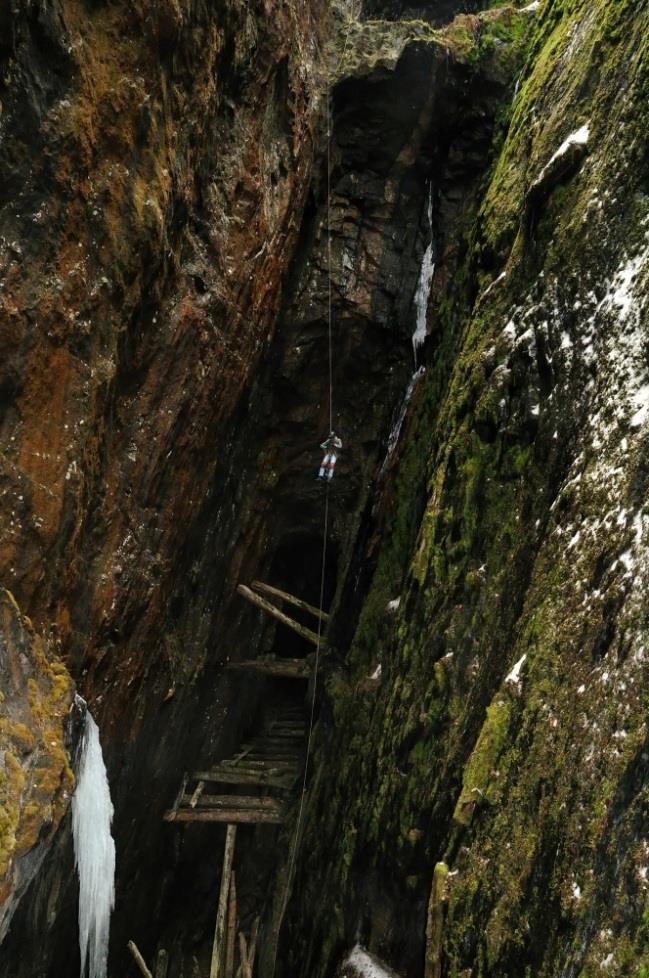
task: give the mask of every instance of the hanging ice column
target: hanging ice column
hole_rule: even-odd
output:
[[[419,381],[426,370],[422,365],[412,375],[389,436],[386,454],[379,473],[379,478],[383,475],[398,444],[401,432],[412,397]]]
[[[79,879],[79,941],[81,964],[81,978],[85,975],[88,966],[88,978],[106,978],[110,917],[114,904],[115,847],[111,832],[113,809],[97,725],[88,710],[86,717],[76,789],[72,799],[72,811],[75,860]]]
[[[423,345],[426,337],[427,311],[435,268],[432,211],[433,213],[433,197],[432,182],[429,187],[427,214],[430,239],[423,256],[417,288],[414,300],[416,315],[416,324],[412,339],[415,368],[417,367],[417,356],[419,347]]]

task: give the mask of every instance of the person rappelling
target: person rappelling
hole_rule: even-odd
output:
[[[332,430],[328,437],[320,446],[323,450],[325,454],[320,466],[317,480],[326,481],[330,481],[333,477],[338,455],[342,448],[342,441]]]

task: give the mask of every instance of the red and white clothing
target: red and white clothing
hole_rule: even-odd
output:
[[[331,480],[333,477],[337,460],[338,454],[342,448],[342,441],[332,431],[329,437],[320,445],[325,453],[323,460],[322,460],[318,475],[319,479]]]

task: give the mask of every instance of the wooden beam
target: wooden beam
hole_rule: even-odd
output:
[[[329,621],[329,614],[302,600],[294,596],[289,593],[259,581],[252,581],[251,588],[255,591],[270,595],[284,600],[288,603],[320,619],[325,623]]]
[[[281,811],[282,803],[274,798],[237,795],[207,795],[203,794],[199,800],[196,806],[190,806],[190,795],[184,795],[183,805],[198,809],[205,808],[246,808],[255,809],[264,808],[273,811]],[[176,811],[184,810],[179,807]]]
[[[213,783],[258,785],[282,788],[291,786],[297,775],[297,769],[284,769],[278,766],[265,763],[263,768],[255,769],[245,769],[223,765],[206,772],[200,772],[200,779]],[[291,777],[293,770],[295,770],[295,776]]]
[[[249,978],[253,978],[254,966],[256,954],[259,928],[260,921],[260,917],[256,917],[253,923],[248,951],[248,962]]]
[[[219,898],[210,969],[210,978],[218,978],[222,971],[221,964],[223,956],[223,943],[230,886],[230,882],[236,838],[237,824],[228,824],[226,834]],[[193,811],[191,815],[197,815]]]
[[[253,671],[281,678],[309,679],[313,671],[313,667],[309,659],[297,659],[285,658],[273,659],[265,657],[260,657],[254,660],[243,660],[227,663],[230,669]]]
[[[298,634],[307,641],[317,646],[324,646],[325,642],[324,636],[318,637],[317,633],[296,622],[277,608],[277,607],[254,592],[247,586],[241,584],[237,586],[237,592],[252,604],[269,614]]]
[[[173,806],[173,810],[176,810],[180,803],[181,799],[185,792],[186,787],[187,785],[188,775],[186,772],[183,777],[179,791],[175,799]]]
[[[168,956],[167,952],[163,947],[158,950],[155,972],[155,978],[167,978],[168,968]]]
[[[236,882],[235,872],[233,870],[231,878],[228,908],[228,917],[226,947],[225,968],[225,978],[234,978],[234,962],[236,931],[237,909]]]
[[[134,941],[129,940],[127,946],[144,978],[153,978],[153,976],[149,970],[141,954]]]
[[[232,807],[228,809],[207,810],[189,809],[179,809],[175,812],[169,811],[163,817],[165,821],[184,823],[195,822],[237,824],[281,824],[285,819],[285,814],[261,808],[256,810],[247,808],[242,810]]]
[[[239,932],[239,939],[240,957],[241,965],[240,969],[242,978],[251,978],[248,965],[248,952],[246,939],[243,932]]]
[[[280,758],[273,754],[253,751],[246,755],[245,763],[241,764],[231,764],[226,761],[222,763],[231,771],[244,770],[250,771],[255,770],[265,771],[269,768],[276,769],[287,772],[295,768],[295,763],[285,758]]]
[[[266,749],[260,749],[249,755],[246,763],[250,768],[263,769],[270,764],[274,767],[283,768],[288,771],[299,765],[303,757],[304,751],[292,750],[280,750],[270,747]]]
[[[199,800],[203,791],[205,785],[204,781],[199,781],[197,786],[189,802],[191,808],[195,808],[197,803]]]
[[[264,742],[266,739],[275,740],[301,740],[306,730],[304,723],[297,726],[286,727],[278,725],[274,726],[261,735],[260,742]]]

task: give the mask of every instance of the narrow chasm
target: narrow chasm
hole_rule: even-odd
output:
[[[648,11],[631,0],[403,0],[147,0],[24,2],[0,12],[0,792],[0,978],[596,978],[649,976],[647,733],[649,312]]]

